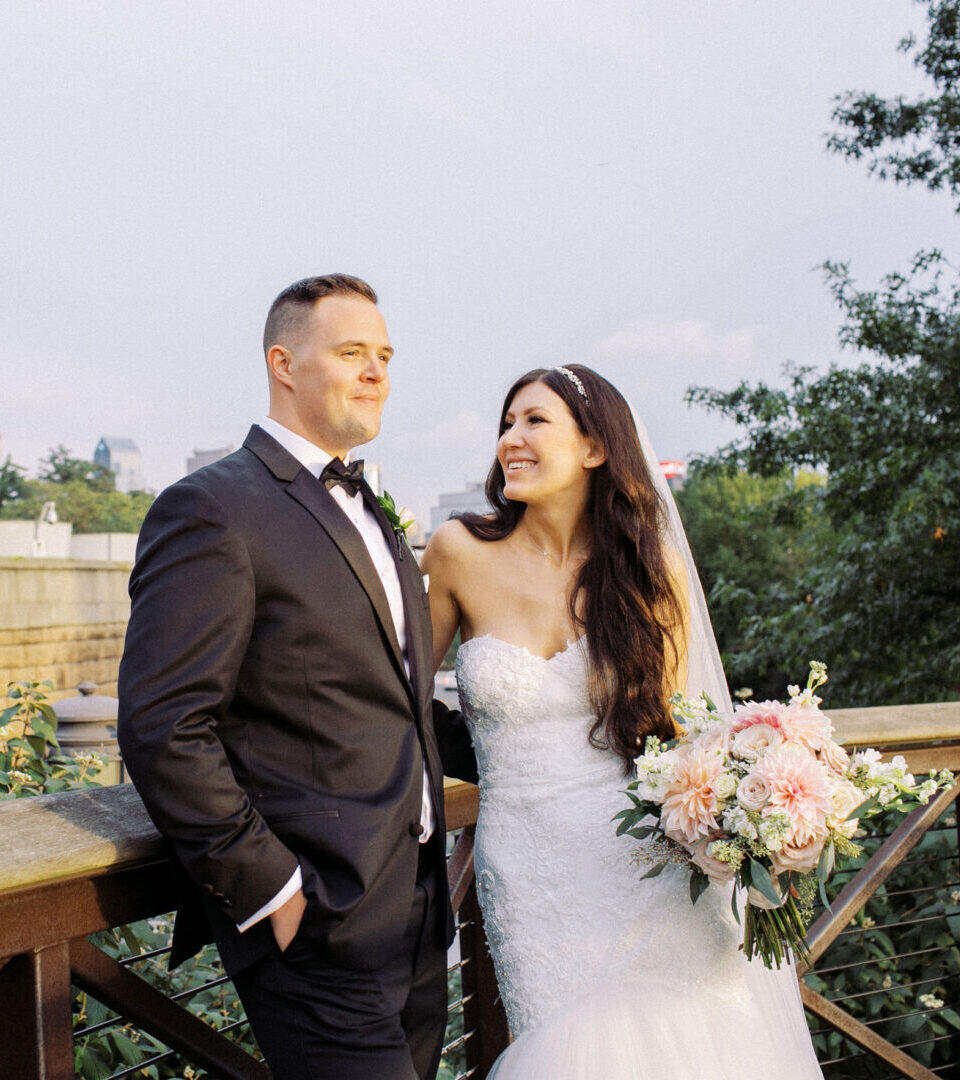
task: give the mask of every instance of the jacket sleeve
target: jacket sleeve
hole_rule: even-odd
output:
[[[119,678],[118,739],[124,762],[156,826],[168,837],[188,875],[239,925],[279,892],[298,866],[297,857],[271,831],[237,783],[217,728],[231,702],[253,626],[256,600],[254,575],[247,547],[218,500],[201,485],[186,479],[163,492],[153,504],[141,531],[136,562],[130,584],[132,606]]]
[[[478,772],[475,754],[465,721],[461,713],[450,709],[442,702],[433,698],[432,707],[433,721],[439,752],[444,774],[474,784],[478,783]]]

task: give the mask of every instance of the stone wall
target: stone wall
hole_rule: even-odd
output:
[[[81,681],[88,680],[99,684],[99,693],[116,695],[118,670],[130,605],[126,590],[131,564],[56,559],[0,559],[0,699],[9,681],[28,680],[52,680],[51,700],[72,695]]]

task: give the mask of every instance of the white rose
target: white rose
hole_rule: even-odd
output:
[[[866,800],[860,789],[848,781],[840,780],[836,785],[832,797],[832,812],[828,822],[843,835],[851,838],[858,826],[858,819],[854,818],[847,821],[848,816],[860,805]]]
[[[730,798],[737,789],[737,780],[735,776],[729,773],[723,773],[715,779],[711,785],[718,799],[723,800]]]
[[[734,735],[732,745],[732,753],[739,758],[750,761],[755,761],[770,747],[783,742],[783,736],[782,732],[770,725],[761,723],[750,726],[739,731]]]
[[[741,780],[737,790],[737,800],[745,810],[758,811],[769,801],[771,792],[769,784],[765,778],[754,773],[750,773]]]
[[[696,738],[697,747],[707,751],[718,751],[725,755],[729,753],[731,742],[731,732],[730,725],[726,723],[716,723],[706,728]]]

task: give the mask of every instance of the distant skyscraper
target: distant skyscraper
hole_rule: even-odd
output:
[[[132,439],[120,437],[102,437],[98,443],[93,456],[94,463],[110,470],[115,474],[117,490],[123,492],[143,490],[144,486],[142,471],[141,453]]]
[[[484,493],[484,483],[468,483],[463,491],[452,493],[443,493],[438,496],[438,505],[430,508],[430,530],[431,534],[445,521],[449,519],[452,514],[465,512],[490,513],[490,506]]]
[[[195,448],[192,456],[188,457],[186,463],[186,469],[188,474],[193,472],[205,466],[213,463],[223,458],[233,452],[234,447],[231,445],[227,447],[207,450],[202,450]]]

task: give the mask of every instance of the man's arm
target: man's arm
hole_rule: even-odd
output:
[[[132,610],[120,672],[118,738],[124,761],[158,829],[170,839],[189,876],[240,925],[277,896],[298,868],[298,858],[272,833],[236,781],[217,729],[232,699],[253,625],[255,600],[253,572],[246,546],[227,522],[224,508],[203,486],[185,480],[162,493],[153,504],[142,529],[131,585]]]

